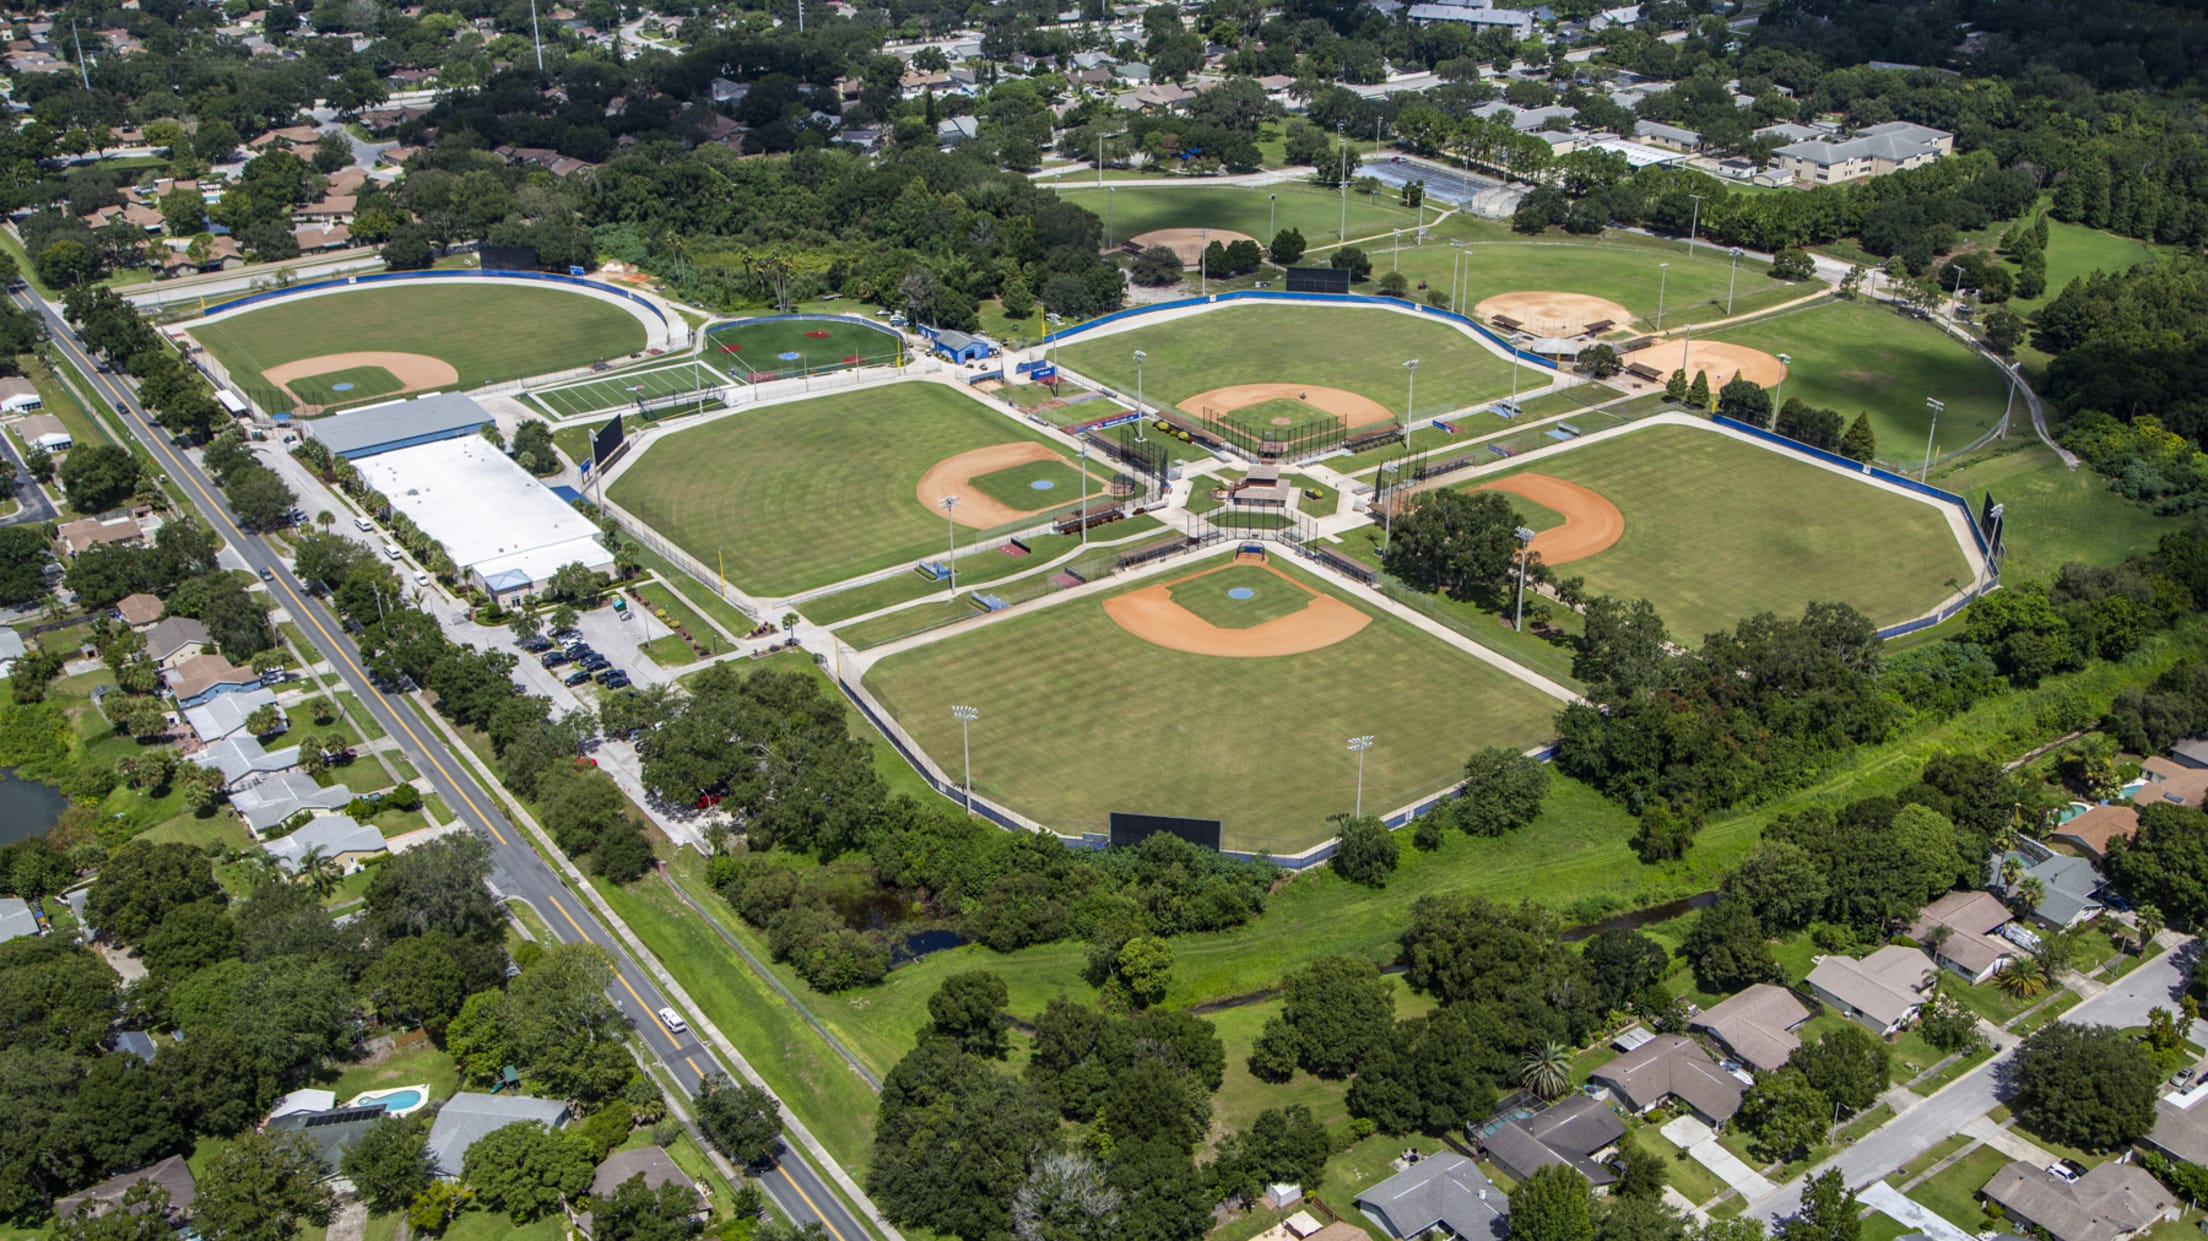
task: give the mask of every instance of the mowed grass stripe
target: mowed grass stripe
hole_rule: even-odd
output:
[[[1256,304],[1229,306],[1066,345],[1057,355],[1066,366],[1130,394],[1137,391],[1136,350],[1147,352],[1140,376],[1144,399],[1174,404],[1195,415],[1183,402],[1191,396],[1229,385],[1284,382],[1337,388],[1371,398],[1400,416],[1412,394],[1403,362],[1416,358],[1416,408],[1431,416],[1510,393],[1510,364],[1474,342],[1457,328],[1381,309]],[[1542,368],[1521,367],[1520,387],[1529,390],[1547,385],[1556,375]],[[1504,425],[1490,414],[1468,418]]]
[[[193,334],[238,378],[257,377],[262,368],[327,354],[363,351],[412,352],[440,358],[454,365],[463,388],[550,372],[640,351],[647,341],[643,325],[625,310],[583,294],[546,287],[451,285],[365,288],[288,300],[193,329]]]
[[[1548,738],[1560,703],[1493,667],[1360,602],[1375,621],[1343,643],[1292,657],[1239,659],[1169,652],[1124,631],[1105,614],[1099,596],[1039,610],[891,656],[867,673],[866,682],[917,741],[950,770],[958,770],[960,733],[949,707],[956,702],[981,708],[971,733],[975,790],[1062,831],[1098,828],[1113,809],[1222,818],[1229,847],[1291,852],[1331,836],[1325,815],[1352,809],[1357,766],[1343,744],[1349,735],[1375,734],[1365,773],[1365,808],[1389,809],[1449,782],[1470,752],[1485,745],[1527,746]],[[1318,580],[1287,566],[1296,579],[1324,591]]]
[[[1969,576],[1968,562],[1940,510],[1711,429],[1655,424],[1531,463],[1522,470],[1578,482],[1607,496],[1625,515],[1625,532],[1616,545],[1594,556],[1559,566],[1559,573],[1584,577],[1590,593],[1653,601],[1677,640],[1689,644],[1758,612],[1797,617],[1810,601],[1848,602],[1882,625],[1896,623],[1929,608]],[[1534,507],[1513,496],[1511,500],[1530,516]]]
[[[610,498],[711,566],[725,553],[728,579],[751,593],[788,596],[906,561],[944,553],[948,538],[942,512],[922,506],[915,492],[922,473],[944,458],[973,449],[1023,440],[1050,444],[1024,426],[939,383],[915,381],[741,412],[655,441],[611,486]],[[1076,507],[1078,487],[1058,487],[1037,507]],[[961,545],[978,537],[976,531],[959,528]]]

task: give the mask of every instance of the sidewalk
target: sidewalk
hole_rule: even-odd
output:
[[[1681,1116],[1667,1123],[1660,1130],[1662,1135],[1716,1175],[1748,1202],[1753,1202],[1774,1192],[1773,1184],[1720,1144],[1715,1133],[1703,1122],[1691,1116]]]

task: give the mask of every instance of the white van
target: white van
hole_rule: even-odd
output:
[[[396,544],[386,543],[383,549],[388,558],[398,560],[402,554]]]
[[[671,1034],[681,1034],[687,1032],[687,1023],[670,1007],[662,1007],[657,1014],[660,1020]]]
[[[366,532],[374,529],[372,524],[366,517],[357,517],[352,520],[359,531]]]

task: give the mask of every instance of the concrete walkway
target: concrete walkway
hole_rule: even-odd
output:
[[[1902,1224],[1912,1232],[1921,1233],[1937,1241],[1975,1241],[1971,1234],[1882,1181],[1861,1190],[1858,1200]]]
[[[1961,1134],[1978,1140],[2012,1158],[2044,1168],[2057,1162],[2058,1156],[2035,1144],[2011,1127],[1998,1123],[1989,1115],[1978,1118],[1959,1130]]]
[[[1666,1123],[1659,1132],[1720,1178],[1746,1201],[1753,1202],[1774,1192],[1773,1184],[1720,1144],[1715,1133],[1703,1122],[1693,1116],[1683,1116]]]

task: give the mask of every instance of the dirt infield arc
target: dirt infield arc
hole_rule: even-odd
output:
[[[1554,566],[1590,557],[1616,544],[1625,532],[1624,514],[1607,497],[1581,484],[1537,473],[1525,473],[1484,484],[1479,490],[1495,490],[1515,494],[1562,514],[1565,523],[1538,533],[1529,545],[1540,556],[1543,563]]]
[[[1370,398],[1341,389],[1290,383],[1256,383],[1229,386],[1205,391],[1175,403],[1183,412],[1209,421],[1235,410],[1276,400],[1301,401],[1338,418],[1351,429],[1371,424],[1393,421],[1396,416],[1385,406]]]
[[[1523,291],[1496,295],[1480,301],[1474,308],[1475,317],[1489,321],[1504,317],[1537,334],[1570,337],[1588,333],[1591,327],[1598,324],[1620,327],[1630,324],[1636,318],[1627,308],[1613,301],[1589,295],[1556,291]]]
[[[1710,387],[1715,390],[1738,374],[1761,387],[1772,388],[1786,378],[1787,368],[1777,357],[1756,349],[1715,341],[1690,340],[1682,342],[1668,341],[1623,354],[1621,361],[1627,367],[1643,364],[1653,367],[1667,377],[1675,370],[1684,369],[1690,383],[1697,370],[1707,374]]]
[[[262,373],[267,380],[281,386],[297,400],[300,395],[289,386],[293,381],[360,367],[381,367],[402,383],[401,389],[380,396],[391,396],[455,385],[460,381],[454,365],[440,358],[416,353],[381,351],[359,351],[315,356],[265,368]],[[301,409],[311,411],[320,408],[301,401]]]
[[[1238,658],[1285,656],[1319,650],[1350,638],[1370,624],[1373,617],[1339,600],[1314,590],[1267,563],[1262,567],[1312,596],[1303,610],[1243,629],[1222,628],[1204,620],[1172,600],[1171,588],[1224,570],[1238,563],[1258,563],[1252,558],[1238,556],[1232,562],[1107,599],[1102,606],[1109,617],[1129,634],[1166,649],[1194,654]]]
[[[985,447],[956,454],[937,462],[924,473],[915,488],[918,501],[933,512],[947,495],[960,497],[951,514],[955,524],[971,529],[990,529],[1011,523],[1055,505],[1026,510],[1012,509],[970,485],[974,478],[1038,461],[1062,460],[1062,456],[1047,445],[1029,440]]]
[[[1201,253],[1212,241],[1227,246],[1239,241],[1257,241],[1247,234],[1227,229],[1170,228],[1149,231],[1129,238],[1126,244],[1138,250],[1158,246],[1170,248],[1177,254],[1184,268],[1197,267]]]

